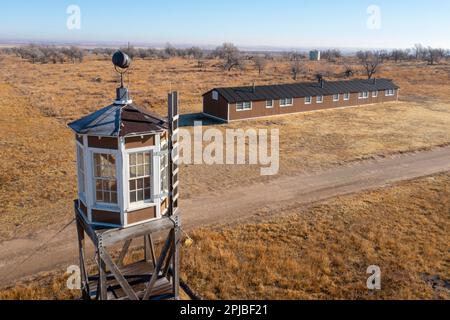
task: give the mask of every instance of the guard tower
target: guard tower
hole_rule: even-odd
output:
[[[178,125],[178,94],[174,92],[169,94],[168,99],[169,112],[167,119],[146,111],[133,104],[127,89],[123,84],[123,76],[131,64],[130,57],[119,51],[113,55],[113,64],[122,77],[121,86],[117,89],[115,101],[110,105],[68,125],[75,133],[77,155],[78,187],[78,198],[75,202],[75,211],[78,235],[83,298],[104,300],[113,299],[179,299],[179,259],[180,221],[178,213],[178,169],[176,162],[178,155],[177,139]],[[99,274],[90,277],[86,261],[85,238],[86,234],[94,244]],[[125,266],[124,261],[132,243],[136,239],[141,240],[144,246],[144,260]],[[156,243],[156,234],[163,240],[161,249],[158,256],[155,249]],[[123,249],[115,260],[110,250],[119,246]]]

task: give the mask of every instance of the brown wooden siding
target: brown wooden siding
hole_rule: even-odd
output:
[[[128,151],[128,149],[133,149],[145,147],[150,147],[155,146],[155,136],[153,135],[145,135],[147,136],[142,136],[130,137],[125,139],[125,147]]]
[[[92,219],[94,223],[102,223],[116,225],[121,225],[121,217],[119,212],[113,212],[97,210],[92,210]]]
[[[88,144],[90,148],[108,149],[113,150],[117,150],[118,148],[118,140],[117,138],[103,137],[101,138],[93,136],[89,136],[88,139]]]
[[[324,100],[323,103],[317,103],[317,97],[313,96],[312,104],[305,104],[305,98],[295,98],[293,106],[284,107],[280,107],[280,100],[274,100],[273,108],[266,108],[266,101],[254,101],[252,104],[252,110],[242,111],[236,111],[236,104],[230,104],[229,109],[229,113],[230,121],[262,117],[268,117],[270,116],[304,112],[320,110],[354,106],[396,101],[398,94],[398,89],[394,96],[388,97],[385,96],[385,91],[383,90],[378,92],[378,98],[372,98],[372,92],[369,92],[369,99],[358,99],[358,93],[351,93],[350,100],[344,102],[344,95],[340,93],[339,102],[333,102],[333,96],[324,96]]]
[[[203,112],[206,114],[222,119],[226,121],[228,120],[228,102],[220,95],[219,94],[219,99],[220,100],[216,101],[212,99],[212,94],[213,90],[203,96],[203,104],[204,108]]]
[[[156,207],[151,207],[144,209],[140,210],[131,212],[128,213],[128,224],[133,224],[137,223],[156,218],[157,216],[156,211]]]

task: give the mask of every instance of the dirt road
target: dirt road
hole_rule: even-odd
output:
[[[249,187],[242,187],[215,194],[210,194],[183,201],[181,205],[184,228],[188,230],[200,226],[233,222],[253,215],[258,211],[263,210],[270,213],[275,213],[283,206],[289,203],[305,204],[337,196],[385,186],[395,182],[412,179],[441,172],[450,171],[450,146],[430,151],[400,155],[378,160],[364,161],[312,174],[304,174],[296,176],[275,178],[269,184],[256,184]],[[74,225],[50,242],[51,232],[47,231],[37,234],[28,239],[17,239],[0,243],[0,287],[13,282],[17,279],[44,271],[58,269],[65,270],[69,265],[77,263],[77,251]],[[43,242],[47,244],[46,249],[38,252]],[[37,254],[24,262],[33,252]]]

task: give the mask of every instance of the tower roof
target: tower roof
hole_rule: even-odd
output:
[[[78,134],[87,135],[111,137],[120,137],[144,134],[151,132],[160,132],[168,129],[168,121],[158,115],[144,110],[132,104],[113,104],[97,111],[87,116],[68,124],[69,127]]]

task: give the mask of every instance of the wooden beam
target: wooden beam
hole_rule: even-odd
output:
[[[149,240],[147,235],[145,235],[144,238],[144,258],[146,262],[149,262],[151,258],[151,252]]]
[[[106,265],[102,258],[100,254],[99,255],[99,287],[96,289],[99,290],[99,300],[108,300],[107,289]]]
[[[77,219],[77,233],[78,237],[79,255],[80,264],[81,278],[82,289],[83,299],[86,300],[90,300],[89,278],[87,270],[87,268],[85,260],[85,234],[83,229],[81,225]]]
[[[148,234],[166,230],[174,227],[173,221],[168,218],[163,218],[158,220],[130,227],[123,229],[118,229],[108,230],[102,233],[102,238],[103,246],[108,247],[113,245],[119,242],[131,239],[140,237]]]
[[[172,269],[173,274],[171,275],[173,276],[172,281],[175,299],[178,300],[180,296],[179,292],[180,282],[180,243],[181,239],[180,228],[178,225],[178,221],[177,220],[177,225],[173,231],[174,242],[173,246],[174,250],[173,254]]]
[[[121,267],[124,265],[124,260],[127,254],[131,244],[133,240],[134,239],[130,239],[126,241],[119,256],[117,260],[117,264],[120,268]]]
[[[122,275],[120,270],[112,260],[108,253],[106,251],[102,250],[100,254],[101,258],[109,269],[110,269],[111,274],[115,277],[119,284],[122,288],[129,298],[131,300],[139,300],[138,296],[136,294],[131,287],[128,282],[123,275]]]
[[[162,267],[165,260],[172,241],[172,238],[170,234],[169,234],[161,252],[161,254],[159,258],[156,266],[149,283],[148,282],[147,288],[145,292],[143,300],[148,300],[150,297],[154,286],[157,280]]]
[[[157,264],[156,258],[156,254],[153,239],[151,234],[149,234],[147,235],[151,251],[152,261],[155,268],[156,268],[156,262]]]
[[[93,242],[96,247],[98,244],[98,237],[96,233],[92,228],[84,219],[79,211],[79,210],[76,205],[75,207],[76,217],[77,222],[81,225],[85,232]]]

